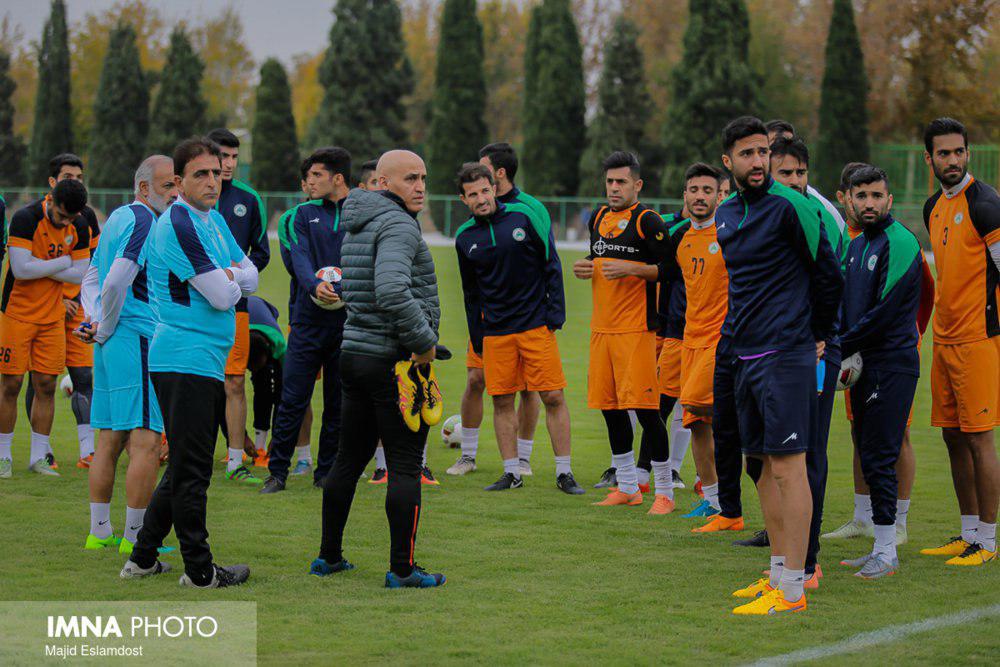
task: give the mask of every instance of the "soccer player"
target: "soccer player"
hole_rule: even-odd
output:
[[[339,363],[346,309],[323,309],[314,299],[328,306],[341,301],[340,291],[331,283],[316,277],[322,267],[341,267],[341,246],[345,232],[341,225],[342,206],[350,190],[351,155],[340,147],[316,149],[308,158],[307,180],[313,200],[297,206],[291,220],[290,257],[298,287],[291,315],[291,330],[284,362],[281,399],[274,425],[270,448],[269,475],[260,493],[269,494],[284,491],[293,451],[298,441],[305,408],[310,404],[318,372],[323,371],[323,412],[317,463],[313,471],[313,483],[318,489],[331,468],[339,447],[341,416],[341,385]]]
[[[377,160],[368,160],[362,164],[358,184],[360,188],[373,191],[378,189],[378,178],[376,170],[377,166]]]
[[[270,248],[267,236],[267,219],[266,210],[258,193],[247,184],[234,177],[238,165],[240,140],[226,128],[216,128],[208,133],[207,138],[219,145],[222,155],[222,188],[215,208],[223,217],[237,243],[255,266],[258,272],[262,272],[270,260]],[[236,330],[234,342],[227,361],[225,370],[226,408],[226,428],[229,458],[227,465],[227,479],[252,485],[261,484],[251,479],[252,475],[242,464],[247,411],[245,388],[245,376],[247,368],[249,325],[246,301],[242,300],[236,307]],[[257,456],[262,456],[264,452],[253,452]],[[241,473],[233,474],[242,468]]]
[[[470,341],[466,356],[467,382],[461,401],[461,417],[462,433],[461,454],[454,464],[446,470],[447,474],[462,475],[475,470],[480,426],[483,418],[483,394],[485,390],[484,365],[481,354],[474,349]],[[479,162],[491,170],[496,190],[496,200],[502,204],[517,203],[530,207],[546,227],[551,228],[551,220],[547,209],[537,200],[516,187],[514,180],[519,166],[517,154],[509,143],[497,142],[482,147],[479,152]],[[520,403],[517,409],[517,452],[520,463],[518,476],[530,476],[532,472],[530,464],[534,435],[540,410],[540,400],[536,392],[525,390],[520,392]]]
[[[774,181],[769,174],[769,148],[766,129],[759,119],[743,116],[729,123],[723,133],[723,163],[733,174],[739,192],[721,205],[716,214],[716,230],[729,277],[729,300],[732,348],[735,359],[735,396],[740,435],[745,455],[763,459],[763,472],[758,489],[772,550],[771,576],[733,594],[738,597],[760,597],[733,610],[735,614],[764,614],[805,610],[804,568],[813,508],[804,455],[811,445],[817,410],[817,361],[822,358],[826,341],[833,337],[843,285],[839,259],[830,245],[820,217],[801,194]]]
[[[769,145],[773,144],[776,139],[780,137],[787,139],[792,139],[796,137],[795,131],[793,126],[785,120],[777,119],[766,122],[766,126],[768,133],[768,139]],[[839,228],[843,230],[845,226],[845,220],[839,211],[831,202],[812,186],[807,184],[806,189],[808,196],[816,199],[826,210],[835,221]]]
[[[537,391],[546,409],[546,419],[556,463],[556,487],[571,496],[585,493],[572,476],[571,464],[570,418],[563,391],[566,384],[554,331],[565,323],[565,303],[561,267],[549,221],[537,214],[537,209],[515,202],[503,203],[498,200],[492,170],[481,163],[466,163],[457,173],[461,199],[473,216],[457,230],[455,239],[471,346],[483,359],[486,388],[494,402],[494,426],[505,473],[486,491],[499,491],[522,487],[522,467],[516,440],[518,423],[514,402],[517,391]]]
[[[574,264],[574,274],[578,279],[591,280],[593,307],[588,375],[588,407],[601,410],[607,426],[618,487],[597,505],[642,505],[643,497],[639,487],[632,447],[633,431],[627,411],[634,410],[645,439],[649,439],[655,485],[655,499],[649,513],[656,515],[668,514],[674,510],[672,479],[665,426],[659,414],[659,396],[656,372],[656,278],[647,279],[669,250],[668,229],[659,214],[639,202],[642,183],[638,159],[631,153],[616,150],[603,163],[608,204],[594,211],[588,224],[590,235],[590,255]]]
[[[153,154],[140,164],[134,175],[135,201],[114,210],[108,218],[83,283],[81,296],[87,319],[74,334],[84,344],[94,344],[94,394],[91,410],[92,425],[100,430],[89,474],[90,510],[90,531],[85,542],[85,549],[99,549],[118,546],[119,553],[131,554],[157,479],[163,424],[159,406],[149,376],[148,354],[150,342],[155,332],[156,316],[148,294],[145,245],[154,221],[177,198],[171,157]],[[129,462],[126,477],[126,507],[124,532],[119,543],[113,529],[110,506],[118,460],[127,443],[129,452]]]
[[[850,198],[864,233],[852,241],[847,254],[841,344],[844,355],[862,354],[863,372],[851,391],[854,435],[863,473],[871,493],[874,523],[874,547],[870,553],[842,564],[860,568],[856,576],[867,579],[876,579],[895,574],[898,569],[895,520],[897,497],[896,465],[919,376],[918,332],[916,324],[923,279],[923,260],[916,237],[889,214],[893,201],[885,171],[866,165],[850,175]]]
[[[942,186],[924,205],[924,221],[929,231],[937,269],[937,290],[933,323],[934,339],[931,378],[932,404],[931,425],[941,427],[951,464],[953,482],[961,514],[962,533],[939,548],[921,550],[921,554],[950,556],[949,565],[976,566],[997,559],[996,522],[1000,484],[1000,464],[997,459],[993,429],[1000,424],[1000,316],[997,311],[1000,258],[1000,198],[995,190],[967,173],[970,154],[965,126],[950,117],[931,120],[924,133],[925,160]]]
[[[50,194],[18,210],[11,219],[7,244],[9,266],[4,285],[0,323],[0,460],[0,478],[10,478],[12,473],[11,448],[16,421],[17,401],[25,373],[32,370],[31,381],[36,394],[31,413],[31,443],[28,469],[45,476],[59,476],[46,459],[51,450],[49,440],[54,413],[54,397],[56,378],[65,366],[65,324],[66,311],[63,301],[63,283],[79,284],[89,264],[89,227],[81,215],[87,203],[87,192],[82,183],[74,179],[66,179],[55,184]]]
[[[180,544],[185,570],[179,584],[199,588],[219,588],[243,584],[251,575],[248,565],[221,566],[215,563],[207,541],[206,508],[216,437],[225,412],[224,368],[235,333],[235,305],[257,288],[258,271],[239,246],[215,206],[222,188],[221,152],[217,144],[202,136],[180,142],[173,154],[175,180],[179,197],[154,223],[146,244],[146,270],[158,319],[148,355],[150,374],[160,408],[170,451],[167,467],[151,498],[133,551],[120,573],[121,578],[151,577],[171,569],[157,559],[157,551],[173,527]]]

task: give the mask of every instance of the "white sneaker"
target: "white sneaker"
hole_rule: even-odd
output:
[[[0,478],[7,479],[12,478],[12,460],[8,458],[0,458]]]
[[[465,474],[476,471],[476,458],[465,455],[461,455],[452,466],[446,470],[446,474],[453,475],[465,475]]]
[[[58,477],[61,475],[53,469],[46,460],[45,458],[40,458],[29,466],[29,471],[46,476],[54,476]]]
[[[896,530],[896,544],[897,546],[906,544],[908,542],[908,538],[907,527],[904,525],[896,524],[895,528]]]
[[[533,472],[530,465],[530,461],[526,459],[519,459],[519,464],[520,472],[521,476],[532,476]]]
[[[167,572],[171,570],[171,565],[157,560],[152,567],[143,569],[131,560],[127,560],[120,573],[120,577],[124,579],[141,578],[156,575]]]
[[[863,537],[874,538],[874,532],[873,524],[863,522],[852,519],[834,531],[820,535],[824,539],[845,539]]]

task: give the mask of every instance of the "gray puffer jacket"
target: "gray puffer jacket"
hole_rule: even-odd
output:
[[[437,343],[440,318],[440,309],[434,263],[429,250],[421,235],[419,224],[404,208],[400,199],[391,193],[353,189],[344,203],[341,216],[341,225],[347,231],[341,250],[342,286],[347,312],[342,348],[346,352],[397,359],[408,358],[411,353],[423,353]]]

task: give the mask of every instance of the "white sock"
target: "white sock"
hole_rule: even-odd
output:
[[[49,435],[44,435],[31,431],[30,442],[30,453],[29,466],[33,464],[40,459],[44,458],[46,454],[51,451],[49,439]]]
[[[384,451],[383,447],[379,446],[376,450],[375,455],[375,463],[376,469],[386,470],[386,463]]]
[[[680,471],[684,459],[689,447],[691,434],[690,430],[683,427],[683,410],[678,400],[673,411],[671,420],[669,424],[670,430],[669,438],[670,438],[670,461],[672,470]]]
[[[0,459],[12,459],[12,442],[14,434],[12,433],[0,433]]]
[[[788,602],[795,602],[802,598],[803,594],[804,576],[804,569],[795,570],[783,568],[779,587],[784,595],[784,599]]]
[[[423,449],[422,458],[422,467],[426,467],[427,465],[427,445],[425,442],[425,445]]]
[[[91,519],[90,533],[99,539],[104,539],[108,537],[112,534],[112,528],[110,520],[110,503],[90,503],[90,521]]]
[[[301,461],[307,461],[311,464],[312,460],[310,446],[308,443],[297,447],[295,449],[296,462]],[[381,452],[381,449],[377,450]]]
[[[977,529],[979,525],[979,515],[961,515],[961,535],[962,539],[971,544],[977,542]]]
[[[515,478],[521,478],[520,469],[520,464],[519,459],[516,457],[509,459],[504,459],[503,464],[504,472],[507,473],[513,474]]]
[[[637,466],[636,468],[637,474],[637,480],[640,485],[648,485],[650,481],[651,471]]]
[[[703,485],[702,488],[705,498],[709,503],[711,507],[717,510],[721,510],[718,498],[718,483],[710,485]]]
[[[780,583],[784,567],[784,556],[776,556],[772,555],[770,558],[770,565],[769,584],[774,588],[780,588]]]
[[[988,551],[993,552],[997,550],[996,543],[996,523],[988,524],[979,521],[977,529],[977,540],[978,544]]]
[[[875,540],[873,549],[873,553],[878,556],[891,563],[897,556],[895,538],[895,525],[888,525],[884,526],[875,524],[874,527]]]
[[[896,514],[895,525],[906,529],[908,513],[910,505],[910,500],[897,500],[897,510]]]
[[[461,451],[462,455],[475,459],[477,454],[480,429],[463,426],[461,436]]]
[[[80,424],[77,426],[80,458],[83,459],[90,455],[94,454],[94,431],[89,424]]]
[[[653,474],[655,485],[655,495],[664,496],[672,500],[674,496],[671,465],[669,461],[652,461]]]
[[[633,456],[633,452],[630,451],[624,454],[612,456],[613,465],[616,469],[616,473],[619,491],[626,494],[634,494],[638,492],[638,481],[635,463]]]
[[[228,448],[227,470],[227,474],[235,470],[242,465],[243,449],[238,449]]]
[[[146,508],[137,509],[126,506],[126,521],[123,538],[134,545],[136,543],[138,532],[142,527]]]
[[[255,430],[255,437],[254,441],[255,445],[255,449],[260,450],[266,450],[267,436],[268,438],[269,431],[265,430]]]
[[[869,525],[873,524],[872,513],[871,498],[869,494],[862,494],[854,493],[854,521],[862,524]]]
[[[517,444],[518,456],[520,460],[530,461],[533,448],[533,440],[517,438]]]
[[[555,456],[556,472],[557,477],[562,474],[571,474],[571,458],[570,454],[565,456]]]

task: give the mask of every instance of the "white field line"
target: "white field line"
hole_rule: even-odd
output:
[[[826,645],[809,648],[763,659],[751,664],[755,667],[765,667],[794,664],[855,652],[868,648],[898,641],[912,635],[965,624],[981,619],[1000,616],[1000,603],[988,606],[977,608],[905,624],[889,626],[873,631],[861,633],[844,640]]]

